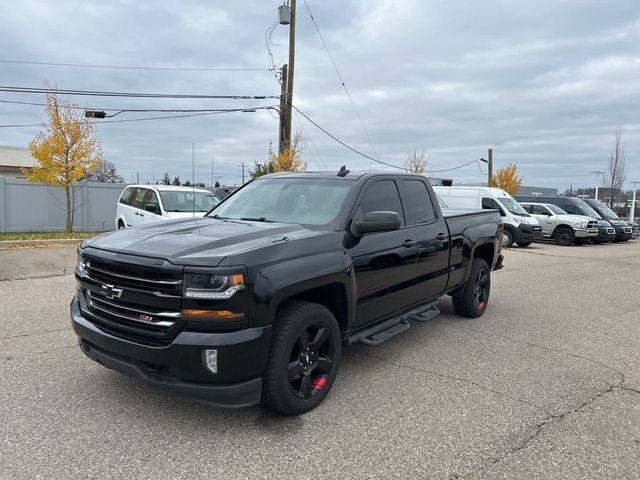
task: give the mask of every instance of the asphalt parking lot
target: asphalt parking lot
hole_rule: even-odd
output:
[[[448,298],[440,302],[443,314],[377,347],[357,346],[346,348],[334,390],[319,408],[299,418],[278,417],[260,408],[220,410],[145,385],[93,363],[80,353],[69,324],[68,305],[74,290],[75,247],[0,251],[0,440],[0,478],[386,478],[638,478],[640,452],[640,241],[623,244],[561,248],[547,243],[506,252],[505,269],[494,274],[490,304],[483,318],[472,320],[455,317]]]

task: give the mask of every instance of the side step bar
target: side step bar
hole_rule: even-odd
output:
[[[425,322],[437,316],[440,312],[437,306],[437,301],[425,306],[421,306],[413,310],[404,313],[398,317],[394,317],[385,321],[358,332],[348,338],[348,344],[362,343],[371,346],[377,346],[410,328],[409,320]]]

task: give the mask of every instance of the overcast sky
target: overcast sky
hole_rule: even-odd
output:
[[[413,148],[426,149],[433,170],[449,169],[484,156],[492,145],[496,168],[515,162],[527,185],[563,188],[595,184],[591,169],[604,169],[617,127],[623,127],[630,180],[640,178],[640,3],[628,0],[479,0],[475,1],[431,0],[307,1],[325,39],[371,139],[370,144],[303,4],[299,0],[298,11],[294,104],[316,122],[353,147],[384,162],[401,165]],[[279,85],[270,68],[264,34],[277,18],[278,0],[210,1],[45,1],[23,0],[0,5],[0,60],[150,67],[262,69],[243,71],[179,71],[88,68],[0,63],[0,86],[42,87],[44,82],[66,89],[217,95],[279,95]],[[195,181],[211,183],[211,162],[221,183],[240,183],[242,161],[249,167],[266,159],[269,141],[277,148],[279,123],[267,110],[156,121],[105,123],[96,128],[107,160],[113,161],[126,180],[159,178],[165,173],[191,179],[191,143],[195,143]],[[306,142],[305,157],[311,170],[336,169],[344,163],[352,170],[378,168],[376,164],[345,149],[299,116],[294,117],[294,130],[302,132]],[[91,108],[231,108],[273,105],[276,100],[189,100],[71,97],[72,102]],[[0,125],[41,123],[46,119],[42,107],[0,103]],[[27,146],[39,127],[0,128],[0,145]],[[278,67],[287,61],[288,27],[276,26],[273,35],[273,58]],[[451,172],[434,174],[469,182],[485,179],[477,163]],[[43,102],[44,96],[0,92],[0,100]],[[159,114],[122,113],[117,120],[140,118]]]

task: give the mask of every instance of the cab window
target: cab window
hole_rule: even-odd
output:
[[[157,194],[153,190],[149,190],[145,201],[144,208],[145,210],[150,211],[159,215],[161,213],[160,210],[159,202]],[[146,208],[151,205],[151,209]]]
[[[368,213],[376,211],[392,211],[398,213],[400,217],[402,225],[404,225],[404,214],[400,197],[396,184],[394,180],[389,179],[387,180],[378,180],[366,187],[362,197],[358,211],[358,216],[362,218]]]
[[[436,217],[432,201],[426,186],[421,180],[404,180],[404,184],[406,192],[405,204],[407,217],[407,223],[411,225],[426,223],[433,221]]]
[[[144,200],[148,190],[144,188],[136,188],[135,190],[135,194],[134,194],[130,204],[131,206],[136,208],[143,209],[144,204]]]
[[[126,188],[122,194],[119,201],[121,204],[130,205],[132,199],[134,195],[135,188]]]

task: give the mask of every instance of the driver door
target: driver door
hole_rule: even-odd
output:
[[[399,214],[402,223],[399,230],[366,234],[357,240],[357,244],[350,251],[355,271],[357,295],[356,316],[355,325],[359,326],[393,313],[414,303],[411,283],[418,275],[418,239],[412,237],[415,233],[408,228],[397,184],[394,179],[376,179],[366,184],[357,202],[353,219],[363,218],[366,213],[377,211],[393,211]]]

